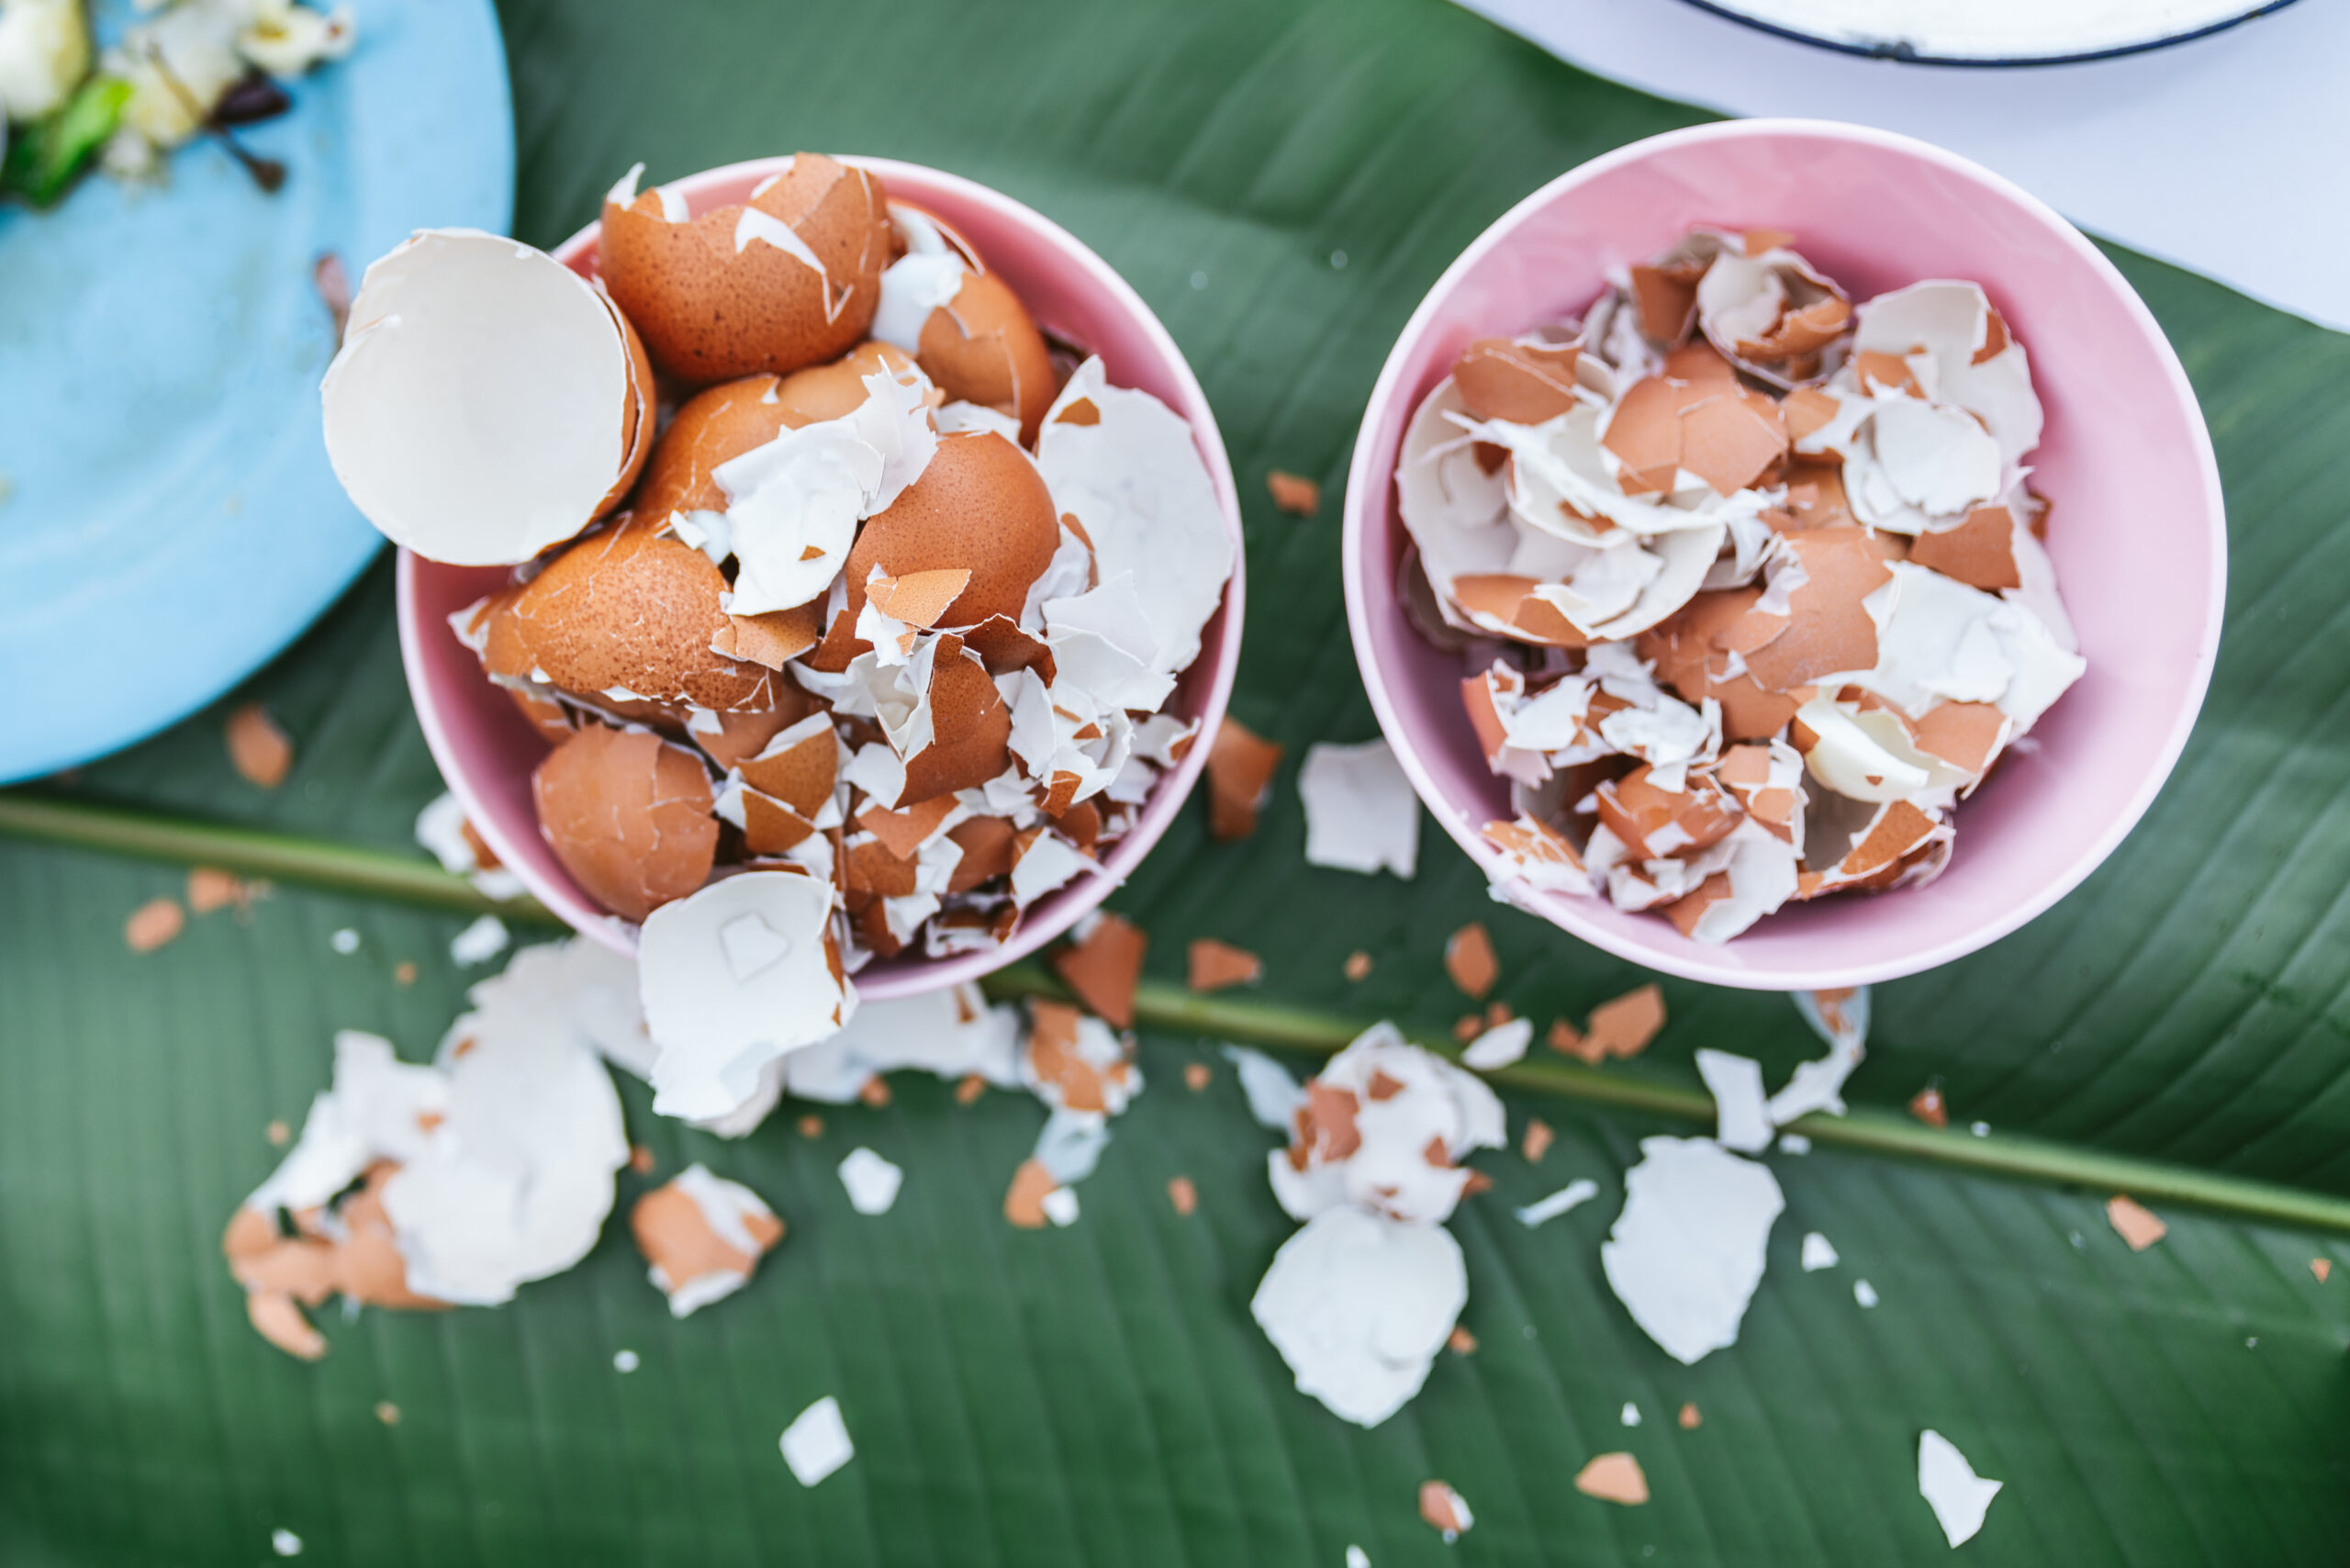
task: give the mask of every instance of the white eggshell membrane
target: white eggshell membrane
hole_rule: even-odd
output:
[[[431,559],[462,566],[519,564],[576,534],[597,517],[629,463],[629,427],[639,398],[621,318],[598,288],[545,253],[514,241],[472,230],[423,230],[369,267],[352,305],[347,337],[322,382],[325,437],[336,476],[364,515],[391,540]]]

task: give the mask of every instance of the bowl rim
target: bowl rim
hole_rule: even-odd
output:
[[[1803,118],[1762,118],[1707,123],[1643,138],[1585,162],[1544,184],[1497,218],[1438,275],[1399,333],[1372,387],[1351,455],[1342,516],[1341,574],[1354,652],[1380,727],[1423,804],[1491,881],[1497,879],[1503,857],[1449,804],[1422,761],[1392,697],[1371,629],[1369,551],[1384,546],[1384,527],[1393,512],[1393,473],[1374,471],[1380,416],[1402,397],[1405,364],[1428,330],[1440,307],[1468,274],[1511,240],[1530,217],[1584,185],[1665,152],[1712,142],[1781,137],[1811,137],[1876,148],[1925,162],[1985,187],[2033,218],[2107,285],[2155,352],[2168,394],[2188,409],[2206,536],[2204,622],[2187,691],[2153,765],[2094,836],[2033,893],[1971,929],[1926,946],[1907,958],[1852,964],[1820,962],[1762,972],[1720,964],[1710,948],[1662,925],[1673,940],[1651,946],[1587,919],[1573,898],[1528,890],[1523,906],[1574,938],[1649,969],[1682,978],[1743,990],[1799,991],[1860,986],[1917,974],[1971,954],[2012,933],[2069,894],[2121,845],[2167,781],[2199,715],[2217,658],[2225,611],[2227,543],[2223,494],[2208,427],[2182,364],[2153,313],[2111,261],[2068,220],[2022,187],[1967,158],[1914,138],[1852,123]],[[1906,895],[1930,894],[1930,888],[1902,890]]]
[[[1121,274],[1070,231],[1023,202],[960,174],[901,160],[846,153],[824,154],[879,176],[887,189],[893,179],[949,193],[1024,230],[1103,290],[1171,370],[1177,398],[1169,401],[1192,428],[1233,552],[1233,567],[1220,603],[1206,625],[1221,635],[1202,702],[1199,730],[1181,761],[1161,775],[1131,829],[1082,879],[1055,892],[1039,918],[1024,920],[1011,940],[991,949],[937,958],[908,954],[856,978],[864,1001],[911,997],[971,981],[1013,964],[1049,944],[1098,908],[1155,847],[1190,797],[1203,772],[1236,680],[1245,621],[1245,542],[1237,491],[1227,451],[1208,399],[1186,357],[1156,313]],[[440,625],[416,608],[416,576],[431,564],[402,548],[396,563],[397,621],[406,681],[415,713],[443,782],[495,855],[513,869],[533,897],[576,932],[633,958],[637,928],[576,895],[551,898],[542,880],[512,846],[456,759],[456,748],[425,677],[425,636]],[[795,153],[726,163],[662,183],[688,194],[777,173]],[[567,266],[600,240],[600,216],[548,252]]]

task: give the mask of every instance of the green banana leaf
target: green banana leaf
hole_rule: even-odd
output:
[[[2229,633],[2206,715],[2173,782],[2119,855],[2058,909],[1975,958],[1879,991],[1852,1118],[1774,1165],[1789,1203],[1738,1345],[1684,1369],[1635,1328],[1599,1277],[1596,1254],[1642,1136],[1696,1131],[1694,1047],[1756,1055],[1774,1082],[1818,1047],[1784,999],[1664,982],[1673,1022],[1646,1058],[1598,1072],[1547,1064],[1511,1076],[1512,1133],[1538,1115],[1560,1134],[1543,1162],[1484,1156],[1495,1189],[1461,1208],[1475,1352],[1444,1357],[1416,1403],[1368,1433],[1296,1393],[1246,1305],[1288,1223],[1217,1039],[1324,1048],[1381,1015],[1439,1040],[1468,1004],[1442,975],[1443,939],[1468,919],[1491,927],[1517,1012],[1572,1019],[1647,977],[1505,907],[1432,828],[1414,883],[1306,868],[1292,773],[1308,743],[1375,734],[1345,634],[1337,572],[1337,489],[1362,402],[1393,335],[1445,263],[1511,201],[1595,152],[1701,116],[1588,77],[1435,0],[619,5],[509,0],[524,238],[548,244],[588,219],[613,175],[641,158],[654,178],[802,146],[888,154],[954,168],[1035,205],[1103,252],[1166,319],[1218,408],[1248,511],[1252,602],[1235,715],[1291,748],[1257,836],[1213,845],[1195,809],[1114,902],[1152,934],[1143,1064],[1149,1079],[1066,1230],[1014,1231],[999,1203],[1043,1115],[1029,1100],[901,1078],[890,1106],[827,1108],[813,1137],[788,1113],[738,1144],[664,1123],[624,1084],[630,1131],[659,1161],[620,1201],[696,1159],[761,1191],[792,1226],[749,1290],[675,1324],[618,1224],[584,1264],[499,1309],[321,1319],[332,1353],[305,1366],[253,1336],[217,1249],[222,1225],[327,1078],[331,1031],[365,1027],[426,1055],[475,977],[447,957],[469,897],[419,864],[409,824],[440,785],[408,709],[382,567],[250,688],[164,736],[36,793],[1,797],[0,1037],[0,1562],[253,1564],[289,1529],[309,1561],[369,1564],[1169,1564],[1434,1563],[1900,1563],[1949,1554],[1915,1484],[1918,1432],[1933,1427],[2005,1486],[1967,1554],[1997,1563],[2325,1563],[2350,1556],[2350,1270],[2321,1282],[2311,1260],[2350,1265],[2349,752],[2336,732],[2350,693],[2350,342],[2148,259],[2115,252],[2177,344],[2217,439],[2233,530]],[[122,942],[129,911],[180,888],[183,868],[94,852],[92,843],[270,869],[276,891],[140,957]],[[858,1456],[814,1490],[794,1483],[775,1447],[783,1426],[820,1395],[840,1399]],[[258,698],[297,741],[293,777],[265,795],[229,769],[222,717]],[[1195,1004],[1173,983],[1199,935],[1263,954],[1261,986]],[[885,1217],[852,1214],[833,1167],[861,1144],[906,1166],[905,1193]],[[1574,1490],[1583,1462],[1617,1449],[1641,1460],[1653,1498],[1627,1509]],[[1469,1498],[1476,1526],[1449,1546],[1416,1517],[1418,1484],[1439,1476]],[[2132,1254],[2101,1212],[2125,1184],[2165,1215],[2167,1238]],[[1582,1175],[1601,1200],[1531,1231],[1508,1210]],[[1281,516],[1263,494],[1272,467],[1325,482],[1318,519]],[[1986,1138],[1919,1129],[1898,1108],[1930,1083]],[[1796,1247],[1815,1228],[1834,1240],[1841,1266],[1806,1273]],[[1188,1218],[1166,1195],[1179,1174],[1200,1194]]]

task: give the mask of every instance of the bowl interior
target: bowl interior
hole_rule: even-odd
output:
[[[1490,871],[1497,862],[1478,829],[1509,812],[1506,784],[1488,771],[1457,695],[1463,662],[1420,639],[1400,610],[1394,586],[1407,537],[1393,503],[1393,465],[1409,414],[1470,341],[1580,313],[1603,288],[1606,268],[1645,260],[1696,224],[1793,230],[1796,246],[1860,299],[1925,278],[1980,282],[2026,349],[2047,418],[2031,484],[2053,501],[2046,539],[2089,668],[1989,783],[1961,806],[1956,850],[1948,872],[1926,889],[1790,906],[1719,947],[1691,943],[1658,915],[1625,913],[1598,900],[1538,897],[1539,912],[1573,935],[1651,968],[1718,983],[1779,990],[1855,984],[1920,971],[1981,946],[2050,905],[2101,861],[2153,799],[2192,725],[2216,652],[2224,579],[2224,522],[2208,434],[2182,371],[2154,319],[2111,264],[2062,218],[2002,180],[1925,144],[1852,126],[1746,120],[1670,134],[1599,159],[1537,193],[1481,237],[1430,293],[1392,354],[1366,414],[1348,485],[1347,586],[1358,654],[1388,738],[1438,822]]]
[[[1112,384],[1150,391],[1188,420],[1212,477],[1235,554],[1235,571],[1222,605],[1203,630],[1201,654],[1181,678],[1165,711],[1199,721],[1210,738],[1223,715],[1237,666],[1242,576],[1239,511],[1229,465],[1207,400],[1170,337],[1140,297],[1090,249],[1032,209],[955,175],[886,160],[853,159],[879,175],[892,198],[917,203],[957,228],[1020,295],[1047,330],[1102,357]],[[505,570],[451,567],[403,553],[398,568],[399,618],[404,659],[417,711],[443,778],[489,846],[542,902],[578,930],[623,951],[633,951],[636,929],[589,901],[554,857],[538,830],[530,776],[547,748],[450,631],[446,617],[507,581]],[[857,976],[858,991],[869,1000],[908,995],[977,978],[1052,940],[1101,902],[1163,833],[1204,767],[1208,746],[1202,743],[1161,779],[1130,833],[1102,858],[1102,874],[1085,876],[1032,907],[1010,943],[991,951],[934,960],[909,956],[874,962]],[[783,161],[763,160],[711,171],[674,183],[694,211],[741,201]],[[591,225],[554,252],[583,274],[593,275],[598,229]]]

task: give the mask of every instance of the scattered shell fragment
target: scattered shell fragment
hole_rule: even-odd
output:
[[[1319,1214],[1282,1245],[1251,1301],[1251,1314],[1293,1372],[1297,1386],[1345,1419],[1369,1428],[1384,1421],[1417,1393],[1467,1300],[1467,1276],[1459,1246],[1440,1226],[1404,1222],[1348,1204]]]
[[[780,1434],[779,1448],[794,1476],[803,1487],[813,1487],[847,1463],[856,1452],[835,1397],[827,1394],[809,1406]]]
[[[1587,1178],[1579,1178],[1533,1204],[1516,1209],[1516,1217],[1527,1227],[1533,1228],[1576,1208],[1596,1197],[1600,1192],[1597,1183]]]
[[[1447,942],[1444,957],[1445,969],[1457,987],[1473,999],[1483,1001],[1498,980],[1499,967],[1488,932],[1481,923],[1471,923],[1455,931]]]
[[[1528,1118],[1521,1141],[1521,1154],[1530,1163],[1539,1163],[1555,1142],[1555,1132],[1549,1124],[1539,1117]]]
[[[1188,1216],[1194,1213],[1197,1205],[1198,1196],[1195,1183],[1188,1176],[1177,1176],[1169,1180],[1168,1190],[1170,1204],[1179,1215]]]
[[[1800,1264],[1805,1272],[1835,1268],[1841,1260],[1837,1250],[1824,1235],[1816,1231],[1806,1234],[1801,1242]]]
[[[893,1206],[903,1182],[903,1170],[867,1148],[859,1147],[844,1159],[837,1170],[852,1207],[860,1215],[874,1215],[887,1213]]]
[[[746,1285],[760,1259],[782,1240],[786,1226],[763,1200],[744,1185],[716,1176],[699,1161],[638,1200],[630,1215],[631,1232],[647,1262],[652,1283],[667,1296],[673,1316],[682,1318]]]
[[[1284,748],[1263,739],[1227,715],[1221,722],[1205,766],[1208,784],[1211,835],[1221,841],[1246,837],[1254,832],[1259,813],[1269,796]]]
[[[1212,1070],[1206,1063],[1195,1061],[1185,1065],[1184,1077],[1187,1087],[1194,1092],[1203,1092],[1212,1081]]]
[[[1290,1122],[1291,1146],[1269,1155],[1268,1169],[1277,1199],[1292,1216],[1306,1221],[1338,1204],[1362,1204],[1405,1221],[1441,1224],[1466,1193],[1474,1173],[1460,1162],[1476,1149],[1506,1147],[1505,1114],[1492,1090],[1474,1075],[1405,1040],[1393,1025],[1382,1023],[1360,1036],[1306,1083]]]
[[[1351,745],[1317,743],[1310,748],[1297,781],[1307,821],[1305,857],[1309,864],[1374,874],[1384,868],[1409,881],[1416,868],[1419,808],[1417,797],[1383,738]]]
[[[1512,1065],[1522,1058],[1532,1041],[1534,1025],[1530,1020],[1514,1018],[1485,1028],[1468,1042],[1460,1057],[1463,1065],[1480,1071],[1491,1071]]]
[[[1758,1153],[1769,1148],[1775,1131],[1768,1111],[1760,1065],[1751,1058],[1702,1047],[1694,1054],[1698,1072],[1716,1103],[1718,1123],[1715,1140],[1726,1148],[1744,1153]]]
[[[1908,1103],[1908,1108],[1912,1116],[1925,1125],[1938,1129],[1948,1127],[1950,1119],[1946,1104],[1939,1087],[1930,1086],[1919,1091]]]
[[[131,913],[125,924],[125,943],[135,953],[151,952],[168,944],[183,933],[186,921],[185,913],[175,900],[158,897],[141,905]]]
[[[2320,1257],[2311,1259],[2310,1266],[2311,1273],[2318,1282],[2322,1284],[2328,1282],[2333,1264],[2330,1259]]]
[[[1457,1354],[1463,1355],[1474,1354],[1478,1348],[1478,1342],[1474,1335],[1463,1326],[1456,1324],[1447,1338],[1446,1348]]]
[[[1697,1406],[1692,1401],[1682,1406],[1677,1417],[1678,1425],[1684,1430],[1695,1429],[1702,1424],[1702,1416]]]
[[[1785,1204],[1777,1182],[1766,1167],[1728,1152],[1711,1140],[1650,1137],[1641,1141],[1643,1159],[1626,1174],[1626,1204],[1601,1254],[1607,1282],[1642,1329],[1673,1358],[1688,1365],[1736,1340],[1740,1321],[1764,1271],[1767,1235]]]
[[[1135,994],[1147,945],[1146,934],[1123,917],[1104,912],[1091,916],[1078,927],[1074,943],[1055,956],[1054,965],[1062,979],[1090,1009],[1122,1029],[1133,1024]]]
[[[1250,983],[1260,978],[1263,970],[1262,959],[1251,952],[1213,938],[1194,939],[1188,947],[1188,984],[1192,991],[1206,992]]]
[[[265,790],[280,788],[290,772],[294,758],[293,744],[265,708],[256,702],[249,702],[233,711],[227,722],[225,736],[230,760],[237,772],[249,782]]]
[[[228,871],[209,867],[195,867],[187,873],[186,900],[189,912],[200,915],[232,907],[246,911],[257,895],[255,886]]]
[[[1613,1058],[1628,1058],[1644,1050],[1664,1025],[1666,1014],[1661,988],[1651,982],[1594,1008],[1584,1031],[1578,1032],[1562,1021],[1554,1023],[1549,1041],[1552,1047],[1593,1064]]]
[[[1977,1476],[1963,1454],[1948,1439],[1930,1428],[1921,1432],[1919,1448],[1918,1484],[1920,1495],[1928,1501],[1952,1549],[1972,1539],[1981,1529],[1987,1509],[2004,1484]]]
[[[1321,499],[1321,487],[1316,481],[1279,470],[1271,470],[1267,475],[1269,491],[1275,505],[1280,510],[1297,516],[1311,518],[1318,512]]]
[[[2106,1210],[2109,1224],[2133,1252],[2142,1252],[2163,1239],[2167,1234],[2167,1225],[2159,1216],[2126,1195],[2117,1194],[2107,1203]]]
[[[453,961],[462,967],[471,967],[486,962],[506,948],[510,939],[508,928],[497,915],[484,914],[464,927],[451,939],[450,951]]]
[[[1343,967],[1343,972],[1349,980],[1359,982],[1368,978],[1373,968],[1373,960],[1368,951],[1357,950],[1349,954]]]
[[[1419,1495],[1419,1513],[1424,1520],[1441,1532],[1449,1542],[1473,1525],[1473,1517],[1466,1501],[1448,1484],[1438,1479],[1423,1483]]]
[[[1590,1496],[1627,1506],[1639,1506],[1649,1501],[1650,1495],[1645,1474],[1637,1459],[1629,1453],[1619,1451],[1595,1456],[1574,1476],[1575,1489]]]

